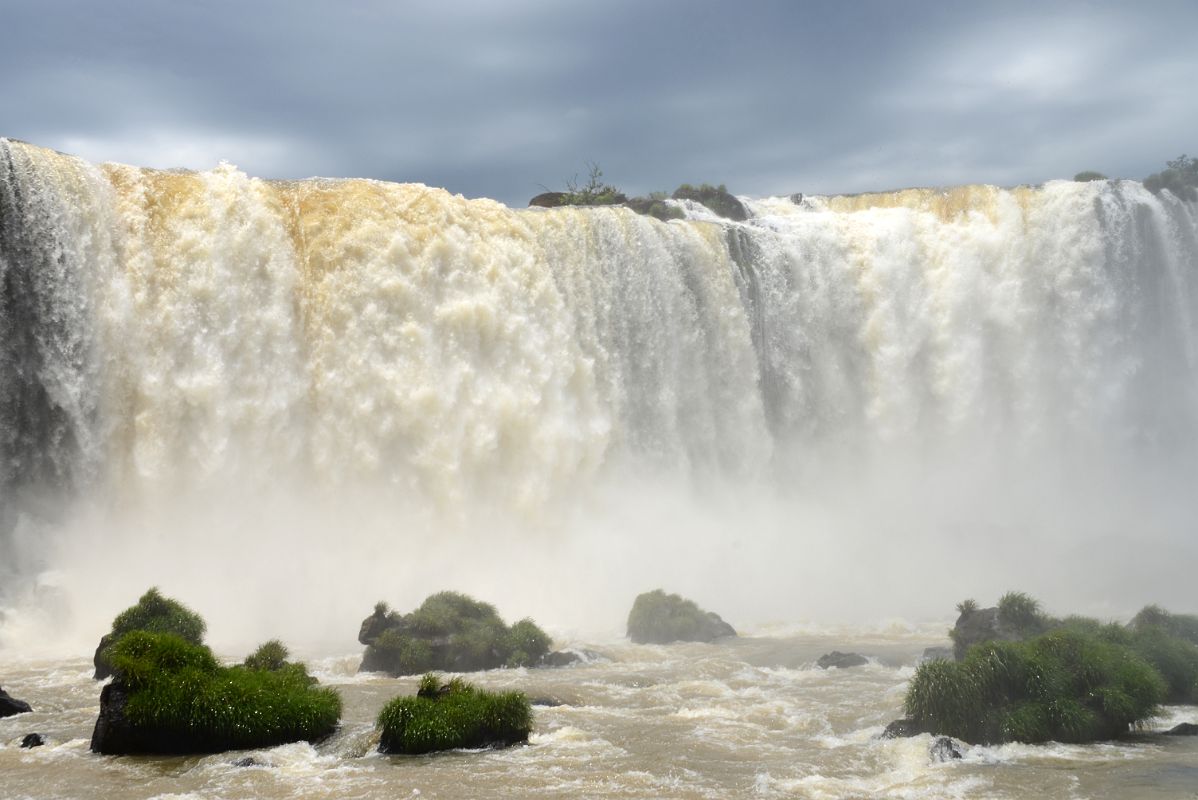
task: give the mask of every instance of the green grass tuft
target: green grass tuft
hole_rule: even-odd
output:
[[[248,669],[257,670],[278,671],[287,665],[290,651],[278,640],[270,640],[260,645],[256,651],[245,659],[243,666]]]
[[[443,686],[435,674],[423,676],[417,697],[399,697],[388,703],[379,714],[378,722],[381,732],[379,751],[386,753],[418,754],[453,749],[504,746],[526,741],[531,730],[532,712],[526,696],[520,692],[494,693],[479,689],[458,678]]]

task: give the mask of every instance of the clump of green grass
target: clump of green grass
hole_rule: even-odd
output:
[[[412,675],[437,670],[464,672],[502,667],[520,667],[536,665],[549,650],[552,641],[531,619],[522,620],[509,628],[491,605],[460,593],[447,591],[431,595],[412,613],[402,616],[387,610],[385,604],[376,605],[375,613],[363,622],[360,638],[367,646],[361,669],[369,671],[385,671],[395,675]]]
[[[678,641],[696,641],[709,642],[724,636],[736,636],[735,630],[714,613],[704,611],[692,601],[675,594],[668,594],[660,589],[640,594],[635,600],[627,621],[628,636],[636,643],[650,643],[663,644]]]
[[[157,587],[152,587],[141,596],[136,604],[122,611],[113,621],[111,631],[103,637],[94,655],[95,679],[102,679],[111,674],[109,655],[111,649],[123,636],[132,631],[145,631],[159,633],[170,633],[194,644],[201,644],[206,630],[206,624],[201,616],[176,600],[163,596]]]
[[[1043,613],[1039,602],[1025,593],[1016,591],[1009,591],[1001,597],[998,603],[998,622],[1024,638],[1042,633],[1049,627],[1050,621]]]
[[[288,665],[289,651],[279,640],[275,639],[266,642],[259,646],[256,651],[245,659],[243,666],[248,669],[257,670],[277,671]]]
[[[341,714],[341,700],[335,690],[316,688],[302,664],[283,664],[277,669],[259,669],[242,666],[220,667],[207,646],[193,644],[172,633],[155,633],[133,630],[124,635],[110,650],[115,682],[105,690],[117,687],[126,698],[124,708],[110,717],[106,737],[93,737],[92,749],[107,753],[202,753],[273,746],[301,740],[314,741],[333,733]]]
[[[1114,738],[1151,716],[1165,696],[1166,686],[1155,669],[1129,648],[1077,630],[1060,629],[1023,642],[989,642],[973,646],[962,662],[934,661],[919,665],[905,700],[906,713],[922,729],[976,743],[1026,742],[1032,743],[1048,741],[1085,742]]]
[[[422,678],[417,696],[396,698],[383,707],[376,722],[381,730],[379,750],[385,753],[419,754],[452,749],[507,746],[526,741],[531,730],[532,720],[531,706],[522,692],[494,693],[479,689],[457,678],[443,685],[437,676],[428,673]]]

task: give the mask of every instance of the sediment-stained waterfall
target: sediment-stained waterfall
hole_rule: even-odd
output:
[[[977,186],[853,196],[750,200],[751,219],[731,224],[690,206],[687,219],[664,223],[621,208],[512,209],[418,185],[356,180],[265,181],[225,164],[202,174],[94,164],[17,141],[0,139],[0,519],[10,538],[27,506],[45,512],[48,498],[99,497],[153,503],[199,487],[292,487],[332,493],[373,485],[406,505],[450,510],[482,504],[528,516],[591,485],[663,475],[704,485],[763,486],[776,497],[861,483],[874,468],[917,484],[926,476],[975,471],[991,481],[1042,467],[1049,476],[1112,463],[1115,484],[1147,463],[1193,463],[1198,427],[1198,206],[1126,181],[1065,182],[1012,189]]]
[[[434,498],[457,498],[497,485],[523,503],[541,503],[561,481],[585,480],[611,458],[642,458],[668,465],[761,475],[781,453],[800,453],[847,440],[866,447],[917,437],[936,439],[968,432],[993,441],[1086,435],[1102,445],[1191,441],[1198,421],[1198,232],[1195,205],[1151,195],[1135,182],[1054,183],[1038,188],[967,187],[844,197],[756,201],[748,225],[689,220],[666,224],[619,209],[514,210],[420,186],[357,180],[276,182],[251,179],[227,164],[205,173],[164,172],[90,163],[22,143],[0,140],[3,251],[1,447],[5,487],[44,482],[79,487],[112,481],[146,484],[297,472],[317,481],[382,480]]]

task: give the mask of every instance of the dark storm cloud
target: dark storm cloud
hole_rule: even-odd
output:
[[[611,180],[632,191],[669,189],[683,181],[725,182],[738,193],[824,192],[975,181],[1034,182],[1090,168],[1138,178],[1189,147],[1198,118],[1198,63],[1192,43],[1198,9],[1193,3],[1034,3],[763,2],[736,6],[702,2],[345,2],[8,2],[0,12],[6,46],[0,50],[0,133],[102,160],[204,169],[225,158],[257,176],[300,177],[317,174],[420,181],[516,204],[598,162]]]

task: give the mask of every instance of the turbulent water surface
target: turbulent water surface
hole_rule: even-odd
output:
[[[961,761],[938,762],[929,755],[930,736],[895,741],[877,739],[885,724],[898,715],[905,686],[924,643],[939,643],[935,631],[857,631],[847,643],[874,659],[860,668],[820,670],[812,662],[829,649],[846,645],[846,635],[780,633],[709,645],[648,646],[598,645],[610,660],[555,670],[498,670],[471,679],[493,688],[518,688],[563,705],[535,708],[535,732],[527,746],[492,752],[456,752],[424,757],[383,756],[373,752],[372,719],[390,696],[414,692],[416,680],[353,675],[358,657],[316,660],[319,679],[338,687],[346,703],[342,729],[330,742],[190,758],[98,757],[86,752],[97,709],[98,686],[90,679],[90,663],[76,660],[9,666],[12,683],[43,711],[0,721],[0,761],[6,798],[286,798],[506,797],[671,798],[795,797],[825,800],[853,798],[1135,798],[1141,800],[1192,798],[1198,785],[1198,738],[1160,736],[1153,731],[1198,717],[1198,707],[1178,707],[1126,742],[1091,745],[964,747]],[[35,750],[18,750],[19,736],[32,729],[46,733],[51,743]],[[254,766],[234,764],[250,756]]]
[[[559,673],[497,673],[482,680],[560,694],[568,705],[541,710],[532,746],[502,753],[408,760],[356,755],[372,714],[402,682],[351,678],[344,662],[319,661],[347,698],[347,729],[332,743],[270,750],[262,767],[234,770],[223,757],[185,760],[92,759],[84,746],[97,698],[81,663],[113,616],[153,583],[202,612],[217,651],[241,652],[275,635],[319,658],[350,648],[358,622],[380,597],[405,610],[438,589],[462,589],[496,604],[509,619],[532,615],[563,640],[610,642],[637,592],[660,586],[692,596],[741,627],[816,620],[850,625],[840,645],[867,647],[879,620],[931,621],[940,639],[952,604],[971,595],[986,603],[1012,587],[1034,593],[1054,612],[1125,618],[1149,601],[1190,612],[1198,542],[1198,206],[1128,181],[918,190],[856,196],[746,200],[751,218],[736,224],[684,203],[686,218],[665,224],[621,208],[516,210],[418,185],[356,180],[263,181],[225,164],[202,174],[97,164],[0,138],[0,685],[45,707],[34,720],[56,743],[32,754],[8,746],[27,721],[0,723],[0,755],[19,795],[84,797],[97,784],[129,796],[321,793],[332,796],[519,795],[532,789],[595,796],[1020,796],[1081,797],[1173,791],[1193,778],[1193,748],[1152,737],[1113,746],[973,749],[960,764],[929,764],[926,741],[878,742],[871,737],[896,711],[923,637],[895,634],[874,666],[838,674],[802,668],[817,655],[813,641],[766,635],[716,648],[613,648],[613,660]]]

